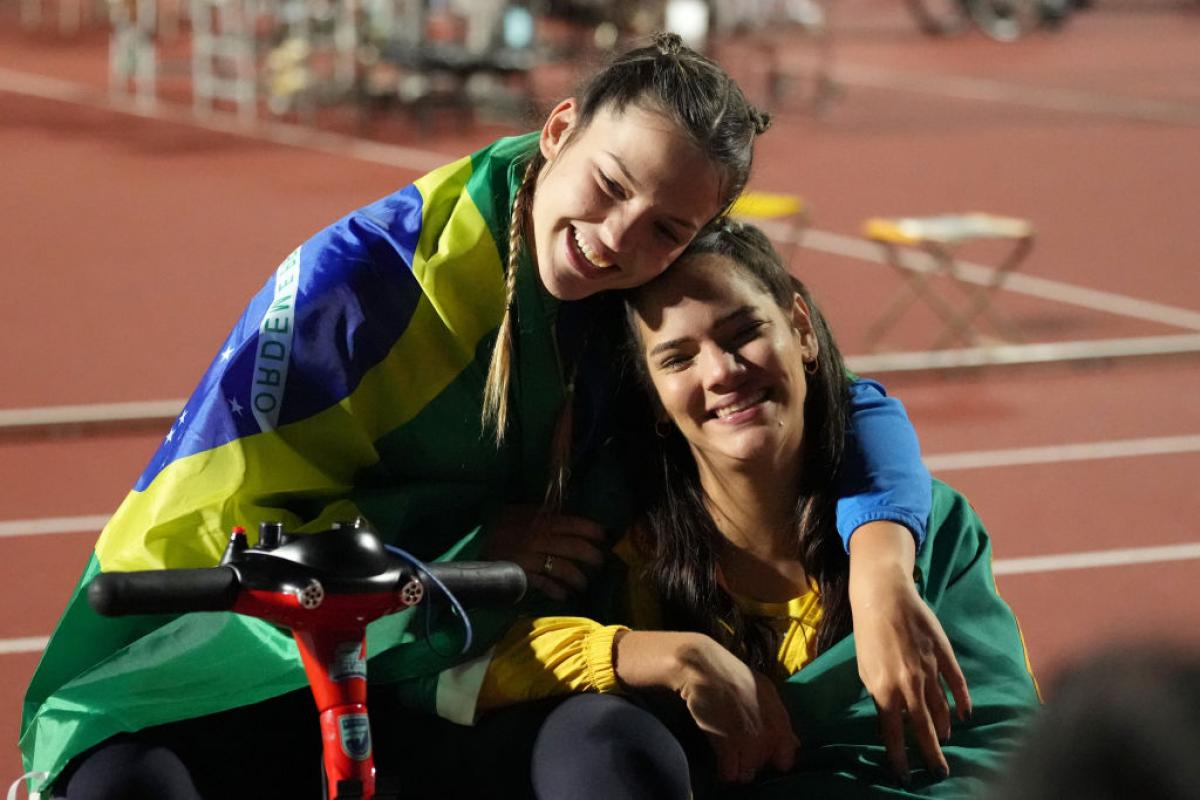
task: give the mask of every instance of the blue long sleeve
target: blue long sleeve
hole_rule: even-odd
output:
[[[920,449],[916,433],[900,401],[887,395],[882,385],[872,380],[857,380],[851,386],[851,411],[843,463],[838,478],[837,528],[847,549],[853,531],[866,523],[879,520],[890,520],[908,527],[914,535],[919,549],[925,537],[927,519],[931,509],[931,477],[920,458]]]

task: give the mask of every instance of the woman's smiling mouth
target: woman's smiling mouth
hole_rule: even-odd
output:
[[[574,263],[579,271],[587,277],[597,277],[613,268],[615,264],[599,256],[588,244],[576,228],[572,225],[569,232],[568,249]]]
[[[757,411],[760,405],[768,399],[770,393],[768,389],[763,389],[753,394],[712,410],[711,415],[719,421],[732,423],[744,421],[752,417]]]

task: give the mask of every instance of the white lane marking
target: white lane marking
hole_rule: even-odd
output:
[[[0,538],[52,534],[75,533],[98,533],[107,523],[111,515],[85,515],[84,516],[62,517],[0,521]]]
[[[103,423],[168,421],[174,419],[185,405],[185,399],[99,404],[89,404],[7,409],[0,410],[0,429],[13,429],[49,426],[57,427],[75,425]]]
[[[292,123],[262,120],[247,124],[230,114],[215,113],[209,117],[195,116],[190,107],[176,106],[160,102],[148,108],[134,103],[109,97],[105,92],[87,86],[29,73],[0,68],[0,91],[69,103],[139,117],[178,124],[259,141],[266,141],[404,169],[423,174],[456,159],[458,155],[376,142]]]
[[[1029,87],[989,79],[878,68],[860,64],[842,63],[836,69],[836,80],[849,84],[904,92],[928,94],[959,99],[1003,103],[1057,111],[1188,126],[1200,125],[1200,107],[1190,104],[1150,98],[1119,97],[1091,92],[1048,87]]]
[[[1119,549],[1017,558],[996,559],[993,564],[993,570],[996,575],[1024,574],[1104,567],[1115,567],[1137,564],[1180,561],[1200,558],[1200,542],[1163,546]]]
[[[38,653],[44,650],[49,640],[49,637],[24,637],[26,638],[0,639],[0,655],[31,653]]]
[[[289,123],[259,122],[248,128],[228,114],[199,119],[187,108],[166,106],[161,103],[149,111],[131,104],[117,104],[102,93],[84,86],[42,76],[0,68],[0,90],[67,102],[256,139],[269,141],[411,170],[422,173],[453,160],[454,156],[433,151],[375,142]],[[1102,311],[1200,331],[1200,312],[1051,280],[1016,273],[1009,276],[1004,288],[1032,295]],[[885,262],[879,247],[863,239],[809,228],[800,238],[800,246],[879,263]],[[989,283],[994,272],[990,267],[961,261],[962,276],[973,283]],[[930,269],[933,261],[923,253],[907,253],[903,266],[920,271]],[[778,240],[790,242],[791,228],[777,223],[764,222],[760,225]]]
[[[1138,356],[1170,355],[1200,352],[1200,334],[1179,334],[1173,335],[1100,340],[1086,340],[1025,344],[1001,344],[942,350],[881,353],[845,357],[846,365],[855,372],[861,374],[887,373],[992,366],[1068,362]]]
[[[1157,437],[1047,446],[974,451],[929,455],[923,459],[927,467],[935,474],[958,470],[1119,458],[1140,456],[1200,452],[1200,434],[1183,436]]]

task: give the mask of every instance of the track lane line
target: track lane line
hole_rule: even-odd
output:
[[[0,538],[39,535],[75,533],[98,533],[108,521],[111,515],[87,515],[64,517],[54,517],[0,521]]]
[[[1200,435],[1177,436],[1114,440],[1097,442],[971,451],[929,455],[922,460],[934,474],[960,470],[1018,466],[1184,453],[1200,452]]]
[[[49,637],[28,637],[8,639],[0,639],[0,655],[20,654],[31,653],[39,653],[43,651],[48,643]]]
[[[1156,563],[1200,559],[1200,541],[1174,545],[1094,551],[1016,558],[996,559],[993,564],[993,570],[996,575],[1013,575],[1108,567],[1121,567],[1134,564]]]
[[[168,122],[257,141],[264,141],[403,169],[422,174],[453,161],[459,156],[425,149],[378,142],[297,124],[270,120],[258,120],[248,125],[231,114],[216,113],[204,117],[195,115],[190,106],[178,106],[160,102],[148,107],[135,102],[112,97],[106,92],[86,85],[0,67],[0,91],[61,102],[158,121]]]
[[[206,118],[195,117],[190,108],[173,107],[160,103],[148,110],[129,102],[120,103],[87,86],[33,74],[0,68],[0,91],[80,105],[301,148],[424,173],[453,160],[455,156],[434,151],[367,140],[289,123],[260,121],[249,127],[219,114]],[[1200,331],[1200,312],[1016,272],[1008,277],[1003,289],[1106,312]],[[878,263],[885,263],[880,247],[866,240],[822,230],[808,229],[797,239],[802,247]],[[960,262],[963,279],[982,285],[990,282],[994,269],[969,262]],[[931,269],[932,259],[922,253],[904,253],[901,265],[920,272]],[[760,226],[778,241],[791,241],[788,227],[768,221]]]

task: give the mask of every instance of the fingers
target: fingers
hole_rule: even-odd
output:
[[[904,786],[910,782],[910,771],[905,750],[904,731],[900,702],[894,702],[887,707],[877,704],[881,737],[885,748],[887,760],[895,776]]]
[[[925,703],[939,742],[944,743],[949,740],[951,733],[951,726],[949,705],[940,682],[936,674],[925,681]]]
[[[545,513],[532,506],[506,506],[500,512],[491,528],[486,554],[487,558],[512,561],[523,568],[532,587],[553,600],[564,600],[569,593],[583,591],[588,583],[587,567],[600,567],[605,558],[605,531],[599,524],[581,517]]]
[[[775,737],[775,746],[769,757],[769,763],[777,770],[781,772],[788,772],[795,766],[796,753],[800,745],[798,738],[789,730],[786,734]]]
[[[569,558],[558,556],[548,552],[542,559],[538,567],[541,576],[558,582],[569,590],[581,591],[587,587],[588,578],[576,563]]]
[[[940,779],[949,774],[948,766],[941,748],[933,715],[926,701],[928,681],[917,691],[907,693],[905,700],[908,712],[908,725],[918,749],[928,769]],[[940,685],[934,690],[940,694]],[[941,701],[944,706],[945,702],[943,694]],[[947,709],[947,731],[949,726]]]
[[[888,695],[884,701],[876,703],[879,716],[880,732],[889,765],[898,780],[905,786],[912,778],[905,748],[905,726],[911,733],[912,739],[928,770],[939,780],[949,775],[949,765],[941,746],[942,742],[949,738],[951,728],[949,706],[936,673],[928,670],[925,676],[917,675]]]
[[[544,537],[534,542],[534,549],[544,554],[597,567],[603,563],[604,554],[600,547],[592,541],[573,535],[554,535]]]
[[[790,717],[779,695],[778,689],[762,673],[755,673],[759,702],[765,723],[763,732],[765,749],[764,760],[781,772],[788,772],[794,767],[796,752],[800,744],[792,729]]]
[[[724,737],[716,736],[710,734],[709,738],[716,756],[719,780],[727,783],[739,779],[740,761],[738,750],[730,740]]]
[[[598,542],[603,542],[606,537],[604,529],[601,525],[582,517],[563,515],[554,515],[545,519],[547,527],[557,533],[579,537]]]
[[[563,585],[542,575],[525,568],[528,583],[537,590],[551,599],[558,601],[566,600],[567,592]]]
[[[564,600],[570,592],[583,590],[587,584],[587,578],[583,571],[569,559],[541,553],[531,552],[519,556],[513,559],[525,572],[530,585],[543,594],[555,600]]]
[[[966,721],[971,715],[973,709],[967,682],[950,644],[943,634],[942,638],[944,643],[940,643],[936,653],[938,662],[938,669],[955,701],[956,713],[960,721]]]

